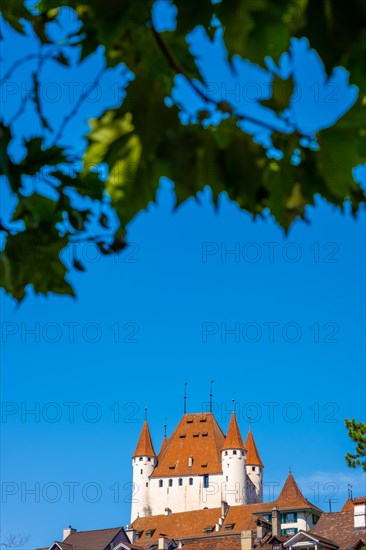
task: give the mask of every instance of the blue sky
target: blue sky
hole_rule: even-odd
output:
[[[339,509],[347,495],[347,485],[351,482],[355,496],[364,493],[363,474],[347,469],[343,455],[352,448],[343,424],[344,417],[364,418],[365,342],[365,213],[363,208],[355,219],[347,210],[343,213],[320,199],[308,210],[309,224],[295,222],[287,237],[269,215],[256,222],[223,195],[216,212],[208,188],[174,212],[174,192],[171,182],[163,180],[155,201],[128,225],[129,249],[118,257],[98,257],[94,248],[78,245],[78,252],[88,271],[69,276],[78,298],[28,296],[20,306],[2,292],[1,298],[2,353],[1,357],[3,454],[2,459],[2,511],[1,536],[17,533],[30,537],[30,549],[62,537],[62,528],[71,524],[79,530],[128,524],[130,509],[131,455],[138,438],[146,405],[156,452],[160,446],[165,421],[170,434],[183,413],[183,383],[188,382],[188,411],[202,411],[207,405],[210,381],[214,379],[214,408],[219,423],[226,431],[233,397],[244,436],[251,416],[254,435],[265,467],[265,499],[277,494],[290,468],[308,498],[325,510],[331,498],[333,509]],[[121,77],[117,69],[106,74],[100,100],[86,103],[84,110],[65,131],[64,140],[77,151],[82,149],[87,126],[84,120],[115,104],[114,85]],[[21,138],[37,131],[31,109],[19,119],[12,153],[21,158]],[[83,85],[94,77],[103,58],[99,53],[67,76]],[[345,74],[339,74],[341,94],[333,112],[334,119],[352,100],[353,90],[343,83]],[[71,105],[63,96],[57,106],[48,104],[50,118],[56,128]],[[9,121],[21,98],[19,86],[6,104],[2,117]],[[65,77],[50,65],[45,67],[45,82],[65,83]],[[2,193],[6,211],[11,211],[12,199],[3,180]],[[17,56],[34,46],[31,37],[18,43]],[[27,83],[28,73],[22,69],[12,76],[12,82]],[[308,97],[306,105],[309,121],[319,117]],[[11,55],[15,36],[6,31],[5,43]],[[193,103],[177,83],[177,95],[193,108]],[[364,174],[360,168],[357,176],[362,185]],[[10,54],[6,66],[13,61]]]

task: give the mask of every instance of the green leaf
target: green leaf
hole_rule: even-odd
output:
[[[74,291],[70,285],[65,279],[66,269],[60,258],[61,249],[67,244],[67,239],[59,237],[49,226],[50,232],[46,232],[43,228],[28,228],[25,232],[8,236],[5,249],[1,256],[0,264],[4,289],[11,294],[14,298],[20,301],[24,298],[27,285],[32,285],[36,293],[45,294],[52,292],[59,294],[66,294],[74,296]]]

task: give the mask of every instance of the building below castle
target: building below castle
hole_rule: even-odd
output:
[[[242,438],[234,411],[231,416],[228,432],[225,436],[212,413],[185,414],[168,440],[164,437],[159,454],[155,453],[147,421],[144,422],[139,440],[132,458],[133,476],[133,500],[131,512],[131,521],[141,517],[183,512],[220,507],[223,501],[230,506],[259,503],[263,501],[263,464],[259,455],[251,430],[249,430],[245,444]]]

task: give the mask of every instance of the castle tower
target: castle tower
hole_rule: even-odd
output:
[[[247,453],[246,460],[246,471],[248,479],[247,489],[248,499],[248,503],[259,503],[263,501],[263,470],[264,466],[260,458],[253,436],[251,429],[249,429],[246,442]]]
[[[150,477],[156,467],[157,461],[157,457],[154,450],[147,421],[145,419],[135,452],[132,456],[133,478],[132,504],[131,515],[131,521],[135,520],[139,515],[146,516],[151,515],[150,490]]]
[[[223,477],[223,484],[222,499],[231,506],[243,505],[247,503],[246,490],[246,448],[243,442],[240,432],[235,413],[233,410],[231,417],[229,427],[221,453]]]

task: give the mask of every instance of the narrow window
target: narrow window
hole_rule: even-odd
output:
[[[233,455],[236,455],[237,453],[237,452],[235,449],[233,452]]]
[[[255,466],[252,466],[252,471],[255,471]]]
[[[172,487],[173,485],[173,480],[171,479],[169,479],[169,487]]]
[[[140,472],[141,476],[143,473],[143,469],[141,469]]]
[[[189,478],[189,485],[193,485],[193,478],[191,478],[193,477]]]
[[[161,480],[163,479],[159,480],[159,487],[163,487],[163,480]]]
[[[183,479],[181,478],[179,478],[179,486],[182,486],[183,484]]]
[[[204,476],[204,488],[207,488],[205,489],[209,488],[209,475],[207,474],[205,475]]]

